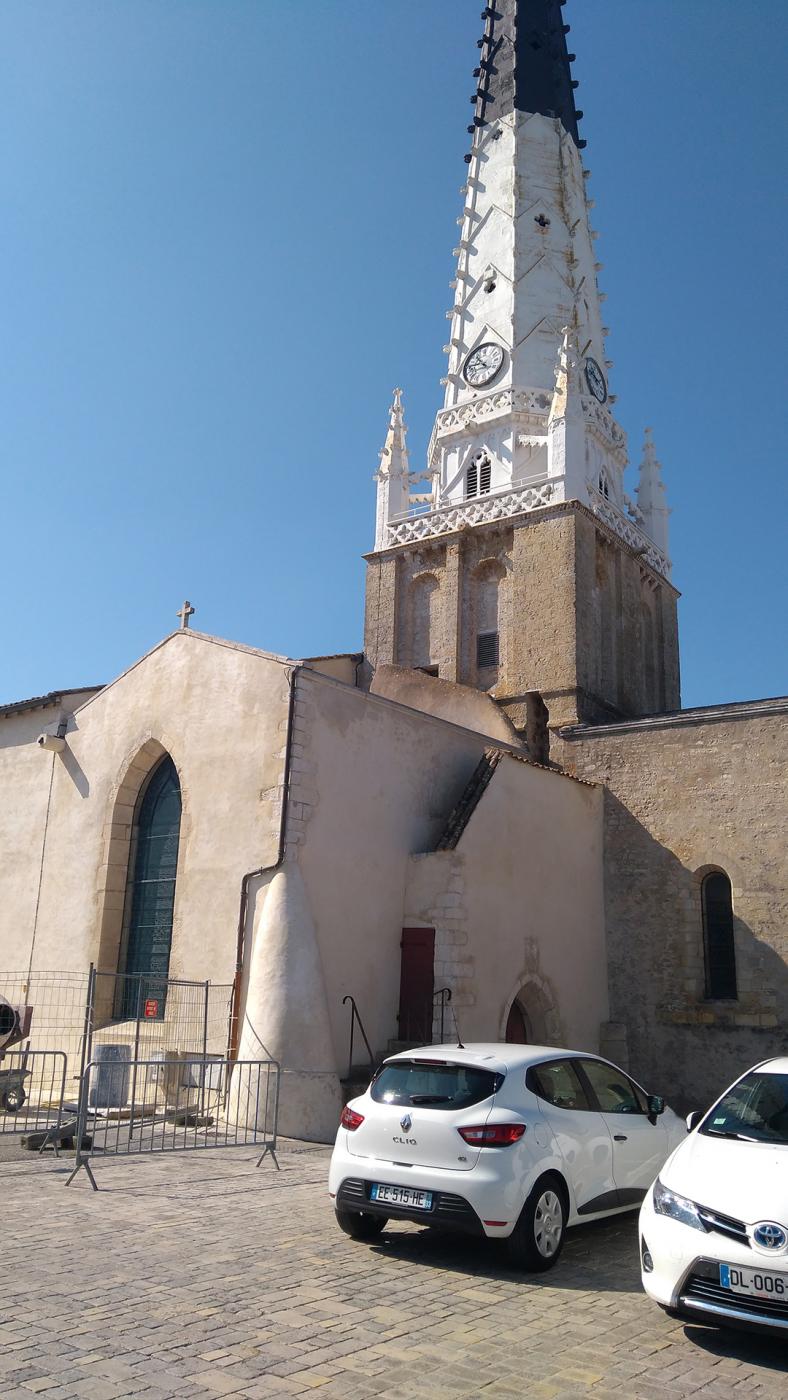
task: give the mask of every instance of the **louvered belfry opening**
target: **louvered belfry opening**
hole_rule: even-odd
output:
[[[479,670],[495,668],[499,665],[499,633],[495,631],[487,631],[477,634],[477,666]]]

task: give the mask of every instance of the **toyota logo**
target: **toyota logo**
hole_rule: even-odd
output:
[[[764,1222],[754,1227],[753,1234],[754,1242],[762,1249],[772,1251],[783,1249],[788,1241],[788,1233],[778,1224],[771,1222]]]
[[[412,1124],[412,1120],[410,1115],[406,1113],[400,1121],[400,1125],[404,1133],[406,1133],[410,1131]]]

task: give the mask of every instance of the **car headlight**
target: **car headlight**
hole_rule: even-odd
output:
[[[677,1220],[687,1225],[700,1230],[706,1230],[699,1214],[698,1208],[694,1202],[670,1190],[657,1177],[653,1189],[653,1203],[655,1212]]]

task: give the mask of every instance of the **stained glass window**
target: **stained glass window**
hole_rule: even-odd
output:
[[[141,797],[136,817],[127,890],[128,929],[122,966],[121,993],[116,1004],[116,1014],[124,1019],[150,1013],[155,1002],[154,1016],[163,1017],[171,947],[181,811],[181,796],[178,775],[172,760],[167,756],[156,767]]]

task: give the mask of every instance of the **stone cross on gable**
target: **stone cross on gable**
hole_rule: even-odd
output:
[[[181,629],[188,629],[190,617],[194,614],[195,610],[187,599],[185,600],[181,609],[176,615],[181,619]]]

